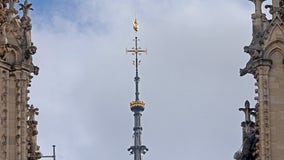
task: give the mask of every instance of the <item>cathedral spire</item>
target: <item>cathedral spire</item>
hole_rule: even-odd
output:
[[[141,135],[142,133],[141,119],[142,113],[144,110],[145,103],[139,99],[139,83],[140,79],[139,74],[139,66],[141,61],[138,59],[141,54],[147,52],[147,50],[144,50],[139,47],[138,46],[138,37],[136,36],[134,40],[135,41],[135,45],[131,50],[127,50],[126,49],[127,53],[133,53],[131,54],[135,56],[135,61],[134,59],[133,63],[135,66],[135,79],[134,77],[135,85],[135,100],[130,103],[130,108],[133,113],[134,111],[134,129],[133,127],[134,135],[133,133],[134,141],[134,145],[129,148],[128,151],[132,154],[134,154],[134,160],[142,160],[142,154],[145,154],[148,149],[146,146],[142,145]],[[138,32],[138,22],[135,18],[135,20],[133,23],[133,28],[135,32]]]

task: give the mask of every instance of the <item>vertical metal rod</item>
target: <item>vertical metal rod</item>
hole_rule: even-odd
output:
[[[53,147],[53,160],[56,160],[55,149],[56,146],[55,145],[51,146]]]
[[[138,39],[139,38],[135,37],[135,63],[136,69],[135,84],[136,86],[135,97],[136,95],[135,100],[138,101],[139,99],[139,89],[138,85],[140,84],[138,84],[140,79],[138,73],[138,64],[139,66],[138,62],[139,64],[138,59],[138,47],[137,43]]]
[[[56,156],[55,147],[57,146],[53,145],[52,144],[53,150],[53,155],[49,156],[41,156],[41,158],[53,158],[53,160],[56,160]]]

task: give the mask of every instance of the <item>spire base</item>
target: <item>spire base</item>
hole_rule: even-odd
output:
[[[128,152],[129,150],[130,154],[134,154],[134,152],[138,150],[140,153],[145,154],[146,154],[147,150],[148,152],[149,150],[145,145],[141,145],[139,146],[130,146],[132,147],[128,148]]]

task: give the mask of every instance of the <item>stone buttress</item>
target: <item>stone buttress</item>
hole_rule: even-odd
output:
[[[248,74],[248,73],[253,75],[256,81],[255,85],[256,87],[255,91],[256,95],[255,100],[256,100],[255,113],[255,120],[254,133],[257,140],[251,143],[255,143],[251,149],[251,158],[243,160],[257,159],[258,160],[284,160],[284,82],[284,0],[272,0],[272,5],[266,5],[265,8],[269,9],[269,13],[272,15],[272,19],[267,19],[265,14],[262,13],[262,3],[266,0],[251,0],[255,5],[255,13],[252,14],[253,32],[253,37],[250,45],[244,47],[244,51],[250,55],[250,59],[244,68],[240,70],[241,76]]]
[[[29,99],[29,89],[32,77],[32,75],[37,75],[39,68],[33,64],[32,57],[36,52],[36,48],[31,41],[31,20],[28,13],[32,9],[30,3],[26,0],[19,6],[22,13],[20,17],[15,6],[19,3],[19,0],[0,0],[0,160],[34,160],[39,159],[40,155],[36,137],[37,135],[37,122],[34,116],[38,114],[38,109],[28,103]]]

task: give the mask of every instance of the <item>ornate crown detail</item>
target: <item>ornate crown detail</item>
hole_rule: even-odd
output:
[[[140,107],[144,108],[145,104],[143,101],[137,100],[136,101],[132,101],[130,104],[130,107],[131,109],[135,107]]]

